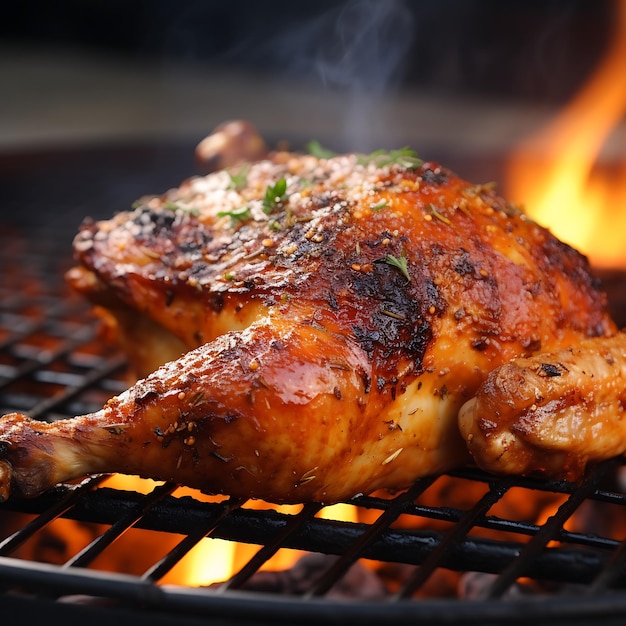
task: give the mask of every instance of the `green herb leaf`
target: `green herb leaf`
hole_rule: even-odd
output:
[[[416,152],[408,147],[404,147],[400,149],[387,151],[385,150],[377,150],[367,155],[358,155],[357,162],[362,165],[373,164],[378,167],[382,167],[390,165],[395,165],[407,169],[414,169],[422,165],[423,161],[419,159]]]
[[[408,262],[407,258],[403,254],[399,257],[389,254],[383,259],[386,263],[399,269],[410,282],[411,278],[408,271]]]
[[[370,205],[370,209],[373,211],[378,211],[389,206],[386,200],[384,200],[380,202],[379,203]]]
[[[251,211],[250,207],[241,207],[243,208],[236,209],[229,211],[219,211],[217,214],[218,217],[231,217],[231,223],[241,222],[245,221],[251,217]]]
[[[194,208],[187,208],[176,203],[171,201],[166,201],[162,206],[163,209],[174,211],[182,211],[190,214],[196,216],[200,214],[199,210]]]
[[[268,214],[272,213],[275,208],[286,200],[285,196],[287,187],[286,179],[281,178],[273,185],[268,185],[263,201],[263,209],[264,213]]]
[[[228,187],[228,189],[240,190],[247,186],[247,179],[248,173],[250,169],[250,164],[244,164],[235,172],[228,172],[231,181]]]
[[[448,225],[452,225],[451,221],[444,215],[440,211],[438,207],[431,203],[428,206],[432,215],[439,220],[444,223]]]
[[[317,140],[313,140],[308,143],[306,147],[307,151],[312,155],[318,158],[323,159],[329,159],[338,155],[333,151],[323,147]]]

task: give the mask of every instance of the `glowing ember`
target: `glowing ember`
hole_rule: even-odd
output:
[[[522,144],[510,161],[507,174],[506,196],[525,205],[530,215],[540,223],[547,226],[558,236],[588,255],[595,266],[626,266],[626,248],[623,234],[626,228],[626,188],[626,166],[620,165],[621,170],[598,167],[597,161],[606,140],[626,113],[626,2],[619,0],[615,3],[614,36],[600,65],[579,93],[556,117],[548,127]]]

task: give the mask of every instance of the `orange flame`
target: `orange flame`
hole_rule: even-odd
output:
[[[529,214],[540,223],[549,227],[558,237],[587,254],[594,265],[609,267],[626,266],[626,166],[622,165],[620,171],[597,167],[598,158],[607,139],[626,113],[626,0],[616,0],[614,34],[606,53],[598,68],[576,96],[545,129],[523,143],[510,160],[506,176],[507,196],[526,205]]]
[[[238,571],[258,550],[260,546],[207,537],[203,539],[190,550],[186,556],[159,581],[160,584],[166,584],[190,586],[202,586],[227,580]],[[132,553],[137,561],[141,561],[139,551],[147,551],[147,556],[154,562],[155,547],[152,538],[143,531],[134,529],[118,540],[118,554]],[[105,483],[107,487],[147,494],[158,484],[154,481],[133,476],[116,474],[110,477]],[[281,549],[262,566],[260,570],[285,570],[293,566],[303,553],[297,550]],[[357,522],[356,507],[346,504],[339,504],[323,508],[318,515],[327,519]],[[252,500],[245,504],[245,508],[264,509],[272,509],[288,515],[298,513],[302,505],[274,505],[261,501]],[[179,487],[174,493],[174,497],[191,496],[200,501],[224,501],[222,496],[211,497],[191,488]],[[158,548],[162,554],[173,548],[181,538],[172,534],[171,538],[160,536]],[[121,569],[119,564],[115,565],[115,550],[109,550],[110,569]]]

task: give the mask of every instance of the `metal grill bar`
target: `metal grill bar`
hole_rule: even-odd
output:
[[[597,595],[613,587],[617,587],[620,581],[623,587],[623,582],[626,577],[626,540],[624,540],[617,551],[616,550],[608,561],[604,569],[600,572],[589,586],[587,590],[588,595]]]
[[[164,557],[150,568],[145,571],[141,579],[148,581],[158,581],[168,572],[202,539],[208,536],[214,530],[221,520],[243,504],[244,500],[236,498],[231,498],[228,502],[223,505],[221,513],[217,516],[208,520],[204,526],[199,526],[196,531],[191,533],[178,543],[176,547],[172,550]]]
[[[525,570],[524,575],[541,577],[558,582],[573,582],[587,584],[600,572],[608,559],[607,552],[563,548],[558,550],[544,551],[529,563],[524,562]],[[451,542],[438,566],[459,571],[481,571],[499,573],[516,560],[524,544],[508,541],[496,541],[468,537],[455,543]],[[384,562],[421,565],[442,541],[441,533],[389,528],[362,550],[361,557]],[[341,555],[357,542],[367,530],[367,525],[312,518],[305,521],[297,531],[289,534],[282,547],[330,554]],[[190,535],[209,520],[221,514],[223,505],[186,500],[184,509],[176,497],[166,496],[147,511],[136,524],[138,528]],[[285,530],[292,517],[275,511],[246,509],[241,508],[233,511],[219,523],[212,534],[216,538],[262,545]],[[78,521],[113,524],[141,501],[141,495],[104,488],[86,494],[63,516]],[[10,501],[2,507],[32,513],[43,512],[54,503],[53,496],[47,494],[35,500],[17,503]]]
[[[310,521],[324,506],[319,503],[306,503],[300,513],[285,524],[282,530],[266,542],[264,546],[235,574],[220,586],[219,591],[223,593],[231,589],[237,589],[242,587],[244,583],[250,579],[260,568],[266,562],[281,548],[287,544],[289,537],[302,530],[303,525]]]
[[[540,530],[526,546],[517,559],[508,566],[494,582],[490,589],[485,594],[485,598],[495,598],[501,595],[520,577],[526,575],[531,568],[531,563],[537,560],[549,542],[556,536],[563,525],[571,516],[586,498],[592,494],[606,474],[617,466],[617,461],[613,461],[597,466],[584,483],[577,488],[563,505],[559,508],[557,512]]]
[[[55,410],[66,406],[68,402],[107,377],[123,369],[126,363],[126,359],[119,355],[102,362],[99,366],[95,367],[85,375],[79,378],[80,383],[70,386],[66,386],[63,392],[53,397],[39,401],[33,408],[29,410],[29,416],[36,418],[41,418]]]
[[[144,515],[146,511],[166,495],[170,494],[176,489],[176,485],[171,483],[166,483],[155,488],[150,495],[144,498],[142,502],[113,524],[101,535],[85,548],[76,554],[65,563],[64,567],[86,567],[110,545],[130,528]]]
[[[59,499],[56,503],[48,507],[40,514],[30,522],[18,531],[3,540],[0,544],[0,556],[6,556],[11,554],[36,533],[52,521],[67,512],[82,496],[87,491],[92,489],[103,480],[104,476],[95,476],[85,480],[81,485],[73,489],[66,490],[65,495]]]
[[[371,544],[385,531],[389,529],[390,525],[405,511],[410,504],[434,482],[435,477],[429,477],[416,482],[412,488],[402,495],[394,499],[392,505],[386,508],[380,517],[347,549],[343,552],[341,556],[312,587],[306,597],[321,596],[330,590],[339,578],[346,573],[351,566],[357,561],[359,557],[367,548]]]
[[[407,581],[397,594],[397,598],[407,598],[412,596],[428,579],[446,558],[447,554],[451,551],[463,540],[479,518],[483,518],[487,511],[492,507],[494,503],[501,499],[505,492],[511,487],[512,481],[507,479],[494,484],[492,487],[460,521],[429,555],[415,572]]]

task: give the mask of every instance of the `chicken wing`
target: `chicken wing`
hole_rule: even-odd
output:
[[[608,459],[626,452],[626,334],[622,332],[610,338],[587,340],[570,348],[513,360],[491,372],[474,397],[462,407],[459,417],[460,429],[476,462],[485,469],[493,472],[511,474],[537,474],[574,480],[580,478],[588,462]]]

